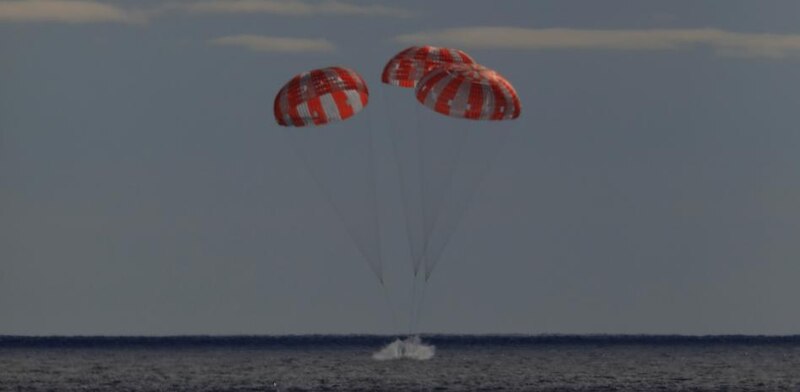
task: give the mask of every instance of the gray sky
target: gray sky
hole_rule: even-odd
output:
[[[510,141],[487,178],[428,284],[421,330],[458,333],[582,333],[799,334],[800,262],[800,109],[800,3],[793,1],[461,1],[457,2],[281,1],[0,1],[0,334],[382,333],[395,331],[381,287],[271,116],[273,95],[294,73],[340,63],[363,74],[374,94],[365,112],[377,129],[388,122],[378,74],[388,57],[414,42],[458,47],[509,78],[522,98],[524,110]],[[397,179],[387,134],[377,133],[383,253],[389,293],[398,312],[408,307],[409,259]]]

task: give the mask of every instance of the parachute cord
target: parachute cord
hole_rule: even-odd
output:
[[[425,205],[425,197],[426,193],[425,188],[425,175],[424,164],[426,160],[425,157],[425,153],[424,144],[422,140],[421,122],[419,113],[421,104],[417,102],[413,105],[414,109],[414,130],[417,143],[418,157],[418,178],[420,205],[419,204],[422,221],[422,242],[418,257],[420,258],[414,261],[418,271],[424,257],[424,250],[426,247],[427,239],[427,235],[425,232],[425,223],[427,220],[428,211]]]
[[[390,139],[399,177],[401,189],[401,197],[406,224],[406,232],[413,272],[415,278],[418,271],[418,266],[414,260],[415,256],[413,250],[413,241],[411,231],[411,208],[408,193],[406,187],[410,184],[407,184],[408,181],[405,177],[403,167],[396,137],[397,129],[394,119],[390,118]],[[386,107],[388,102],[386,95],[386,87],[382,88],[383,107]],[[387,108],[387,113],[392,111]]]
[[[418,178],[420,197],[420,205],[422,220],[422,241],[423,241],[420,252],[420,260],[415,262],[417,266],[426,269],[425,265],[427,262],[426,252],[428,240],[428,234],[425,225],[428,219],[428,215],[431,213],[425,205],[426,191],[425,183],[426,181],[425,169],[426,157],[426,149],[424,148],[422,127],[421,122],[420,107],[422,104],[417,102],[414,106],[414,121],[415,125],[414,130],[417,143],[418,155]],[[419,322],[418,315],[418,307],[417,300],[421,302],[421,298],[416,297],[417,285],[417,281],[420,277],[415,273],[412,296],[411,312],[412,332],[417,331],[417,327]]]
[[[373,218],[375,230],[377,230],[376,237],[377,238],[378,260],[382,276],[383,268],[382,235],[381,230],[380,207],[378,201],[378,189],[375,151],[374,144],[373,130],[375,129],[371,112],[368,116],[369,125],[368,132],[368,150],[369,158],[368,167],[369,165],[368,179],[371,183],[372,187],[372,194],[373,210],[375,213]],[[383,278],[381,275],[381,280],[383,284]]]
[[[481,173],[480,173],[474,188],[467,196],[464,207],[457,213],[452,229],[444,232],[444,241],[441,247],[436,251],[437,253],[431,260],[425,260],[431,262],[429,269],[426,264],[425,282],[427,282],[436,264],[437,264],[453,235],[460,225],[466,212],[469,210],[476,194],[484,181],[493,167],[500,150],[504,147],[512,131],[507,129],[505,130],[494,131],[502,135],[498,144],[490,154],[489,160]],[[427,246],[426,253],[427,255]]]
[[[397,321],[397,317],[394,305],[390,298],[388,290],[383,280],[381,278],[380,284],[383,290],[384,296],[390,311],[392,319],[392,334],[399,336],[400,334],[400,329]]]
[[[456,146],[456,154],[455,158],[451,163],[446,176],[444,180],[445,186],[441,193],[438,201],[434,201],[435,206],[433,206],[431,213],[431,217],[433,221],[428,231],[427,229],[424,236],[423,253],[427,256],[427,250],[431,237],[435,231],[441,215],[441,211],[445,201],[446,197],[449,193],[456,171],[460,164],[464,147],[467,143],[468,136],[468,132],[459,132],[459,136]]]
[[[375,129],[373,114],[368,115],[369,125],[368,134],[369,156],[369,175],[372,186],[372,199],[375,213],[374,218],[375,229],[378,230],[377,236],[378,244],[378,256],[380,265],[382,266],[382,241],[380,213],[378,198],[377,166],[375,150],[373,133]],[[400,329],[397,320],[397,316],[395,307],[392,302],[386,284],[381,276],[380,281],[384,294],[391,313],[393,329],[394,333],[399,335]]]
[[[406,224],[406,232],[409,248],[409,255],[411,259],[412,269],[412,284],[411,299],[409,311],[408,331],[409,335],[413,335],[413,330],[416,300],[417,282],[419,275],[419,267],[414,250],[411,228],[412,224],[410,199],[407,187],[412,185],[405,177],[405,172],[402,161],[402,157],[399,151],[397,136],[398,131],[395,119],[390,118],[391,127],[390,138],[399,176],[401,188],[401,193]],[[382,88],[382,96],[384,100],[384,107],[388,103],[386,88]],[[419,126],[418,116],[415,116],[415,124],[417,128],[415,137],[419,140],[419,134],[418,130]],[[418,110],[416,104],[414,104],[415,112]]]
[[[408,186],[412,185],[406,177],[406,172],[400,152],[398,136],[399,130],[397,125],[395,116],[391,115],[392,111],[388,107],[387,87],[383,86],[381,96],[383,100],[383,104],[389,118],[390,126],[390,140],[399,176],[401,191],[401,200],[403,204],[403,208],[405,220],[406,232],[411,262],[413,283],[409,311],[409,335],[411,335],[413,330],[413,317],[415,312],[416,294],[416,282],[419,275],[419,266],[416,260],[414,249],[412,234],[412,210]],[[419,123],[415,119],[415,125]]]
[[[416,308],[415,325],[414,329],[418,332],[420,327],[422,315],[422,311],[424,306],[424,301],[426,292],[427,284],[427,276],[422,283],[422,292],[419,300],[419,304]]]
[[[415,321],[414,317],[416,301],[417,281],[419,277],[417,273],[414,273],[413,278],[411,297],[411,304],[409,314],[409,335],[413,337],[414,327],[414,321]]]
[[[332,208],[339,219],[346,232],[355,245],[356,248],[365,260],[376,277],[381,283],[383,285],[382,267],[376,269],[372,264],[371,260],[366,253],[347,224],[343,214],[334,201],[332,196],[326,190],[322,182],[318,177],[307,158],[297,146],[296,146],[290,133],[295,131],[284,131],[289,139],[289,144],[297,156],[298,156],[318,188],[325,197],[328,203]]]

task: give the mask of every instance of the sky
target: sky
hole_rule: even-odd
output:
[[[0,0],[0,334],[41,335],[389,333],[404,332],[412,284],[402,198],[388,130],[395,106],[381,97],[380,70],[390,57],[409,45],[428,44],[460,48],[506,77],[516,88],[524,109],[427,283],[418,329],[425,332],[488,333],[800,334],[800,284],[800,127],[800,3],[793,1],[529,1],[183,0],[102,1]],[[353,120],[336,126],[373,131],[382,262],[386,278],[385,292],[336,213],[293,148],[297,146],[273,120],[272,101],[279,88],[296,73],[339,63],[362,73],[372,92],[369,106]],[[457,131],[463,123],[441,121],[438,126]],[[326,168],[333,170],[357,163],[349,158]]]

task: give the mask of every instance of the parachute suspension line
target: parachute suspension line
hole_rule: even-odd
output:
[[[418,259],[420,256],[416,254],[415,250],[412,226],[416,226],[411,218],[413,213],[411,203],[411,196],[409,187],[414,185],[408,176],[407,170],[413,170],[413,167],[408,168],[404,167],[404,156],[401,154],[399,145],[403,139],[401,137],[397,119],[389,114],[391,125],[391,133],[390,138],[399,176],[403,206],[409,250],[409,255],[412,267],[412,285],[410,305],[408,309],[408,333],[412,335],[414,307],[416,296],[416,281],[419,274],[419,264]],[[406,137],[404,145],[409,146],[408,136],[412,130],[406,130],[402,135]],[[382,96],[384,100],[384,104],[388,105],[387,91],[384,87]],[[415,115],[414,125],[419,124]],[[387,106],[387,114],[392,112]],[[417,105],[413,105],[415,109]],[[417,137],[415,133],[413,136]]]
[[[428,281],[436,264],[437,264],[453,235],[460,225],[466,213],[470,208],[476,194],[484,181],[493,167],[500,150],[505,146],[511,132],[510,128],[501,130],[493,130],[491,132],[500,134],[499,141],[492,149],[485,165],[478,174],[474,188],[467,192],[465,203],[462,208],[458,209],[450,229],[446,229],[443,233],[444,237],[443,244],[434,251],[433,257],[426,261],[425,282]],[[429,268],[427,262],[431,262]]]
[[[385,299],[390,310],[392,321],[392,331],[395,335],[399,335],[400,328],[397,321],[397,317],[396,313],[395,308],[391,299],[387,288],[383,280],[381,278],[380,282]]]
[[[409,249],[409,257],[411,258],[413,274],[416,278],[418,271],[418,266],[414,260],[415,256],[413,250],[411,227],[411,209],[408,192],[406,188],[408,184],[404,174],[405,172],[401,160],[401,155],[399,151],[396,133],[399,132],[396,124],[393,118],[390,118],[390,139],[395,160],[398,172],[401,190],[401,200],[403,204],[403,208],[405,220],[406,232]],[[386,89],[385,86],[382,91],[383,106],[386,107],[388,102],[386,95]],[[387,113],[392,111],[387,109]]]
[[[400,130],[397,125],[397,119],[392,117],[392,115],[388,115],[390,118],[390,138],[400,181],[401,191],[401,199],[403,203],[404,214],[406,225],[406,231],[412,267],[412,283],[411,300],[408,312],[409,319],[408,323],[409,335],[413,335],[415,319],[417,298],[417,280],[422,276],[419,272],[422,255],[415,254],[414,250],[412,230],[413,221],[411,217],[413,213],[411,203],[411,196],[409,193],[409,187],[416,186],[420,187],[419,191],[422,192],[422,187],[421,174],[423,173],[420,155],[420,151],[416,152],[420,174],[418,184],[413,184],[407,176],[406,170],[412,168],[405,168],[403,157],[400,151]],[[416,147],[411,143],[407,143],[409,147],[421,149],[422,145],[420,138],[420,125],[418,113],[418,107],[415,102],[414,106],[414,114],[413,129],[405,131],[412,134],[411,136],[417,139],[410,142],[416,142]],[[384,107],[388,106],[387,90],[383,87],[381,95],[383,99]],[[390,114],[392,110],[387,110]]]
[[[332,208],[346,232],[355,245],[359,252],[365,260],[376,277],[383,286],[382,266],[374,267],[367,253],[359,243],[351,229],[347,224],[344,215],[333,199],[332,195],[326,189],[323,183],[318,177],[306,155],[296,145],[291,133],[298,130],[291,130],[283,131],[288,135],[289,143],[296,154],[300,159],[318,188],[325,197],[328,203]]]
[[[424,301],[428,282],[427,278],[422,280],[422,290],[418,306],[416,308],[416,314],[414,318],[415,322],[414,329],[415,330],[419,331],[419,329],[421,322],[422,313],[422,309],[424,305]]]
[[[369,125],[367,142],[368,146],[368,180],[371,185],[373,209],[374,213],[373,219],[375,230],[377,230],[376,236],[378,252],[378,262],[381,267],[381,282],[383,285],[383,279],[382,275],[383,267],[383,261],[381,233],[380,214],[378,199],[378,191],[376,163],[373,135],[373,131],[375,128],[373,122],[373,117],[371,113],[368,116]]]
[[[432,222],[426,230],[424,237],[423,252],[427,264],[430,259],[428,256],[428,247],[430,240],[434,233],[442,211],[446,198],[452,186],[453,179],[462,158],[462,153],[467,142],[469,132],[464,132],[458,132],[458,137],[455,144],[456,145],[455,156],[450,163],[443,181],[444,187],[438,196],[438,200],[433,201],[434,205],[430,209]]]
[[[426,179],[424,167],[425,167],[426,157],[423,140],[423,135],[420,116],[420,105],[414,104],[414,109],[415,125],[414,130],[417,143],[418,155],[418,180],[420,196],[420,205],[422,220],[422,243],[420,255],[420,259],[415,261],[415,265],[426,270],[427,257],[426,255],[427,251],[428,233],[426,233],[425,223],[430,213],[424,202],[426,193],[425,181]],[[421,305],[422,299],[416,296],[417,286],[417,275],[415,274],[413,278],[414,280],[412,296],[411,313],[412,331],[417,330],[418,318],[418,309]]]
[[[426,233],[424,247],[424,254],[426,255],[425,278],[426,283],[430,276],[429,270],[432,270],[437,261],[438,255],[435,257],[430,257],[428,247],[430,243],[430,240],[434,233],[440,220],[442,207],[444,203],[445,196],[449,193],[450,189],[453,185],[453,178],[457,168],[460,164],[464,147],[470,135],[469,131],[460,132],[460,137],[457,143],[457,149],[456,156],[449,169],[445,179],[446,183],[445,188],[443,191],[437,212],[433,218],[434,222],[431,226],[430,232]],[[430,263],[430,269],[428,266]]]
[[[421,129],[421,122],[419,112],[420,112],[419,105],[414,105],[414,109],[416,122],[415,130],[417,139],[419,178],[419,188],[421,201],[420,206],[423,221],[423,225],[422,229],[423,233],[423,238],[422,250],[419,263],[425,262],[425,252],[427,241],[427,234],[426,223],[431,212],[426,205],[425,200],[427,193],[425,183],[426,178],[425,173],[426,151],[423,140],[423,133]]]
[[[413,336],[414,328],[414,318],[416,298],[417,285],[418,275],[414,274],[412,278],[412,291],[411,304],[409,314],[409,329],[408,334]]]
[[[374,226],[378,231],[377,235],[378,247],[378,256],[380,265],[382,265],[382,251],[380,209],[379,210],[378,196],[377,167],[373,133],[374,129],[374,118],[371,112],[368,116],[369,125],[367,142],[368,144],[368,154],[369,152],[368,163],[369,169],[368,174],[372,192],[372,200],[375,213],[374,218]],[[394,334],[399,334],[400,329],[397,320],[396,310],[387,288],[385,281],[380,277],[380,283],[382,287],[383,293],[391,314],[393,330]]]
[[[425,259],[425,252],[427,241],[427,236],[425,227],[425,223],[427,219],[427,215],[430,213],[427,209],[424,202],[426,193],[425,190],[425,175],[424,164],[426,160],[424,144],[422,140],[422,136],[420,114],[420,105],[414,104],[414,119],[415,125],[414,130],[417,143],[418,157],[417,155],[419,175],[418,179],[420,202],[420,211],[422,219],[422,241],[420,253],[418,256],[420,260],[414,260],[415,270],[416,272]]]

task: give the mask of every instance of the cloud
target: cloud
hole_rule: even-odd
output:
[[[302,0],[213,0],[164,2],[156,7],[131,9],[91,0],[0,0],[0,21],[25,22],[95,23],[100,22],[133,23],[142,23],[154,17],[173,12],[186,12],[198,14],[235,14],[262,13],[286,16],[339,15],[348,16],[405,17],[411,16],[410,12],[403,9],[377,4],[358,4],[334,0],[327,0],[315,2]]]
[[[207,41],[213,45],[238,46],[254,51],[261,52],[307,53],[320,52],[330,52],[335,50],[334,45],[325,39],[294,38],[252,35],[236,35],[222,37]]]
[[[70,0],[14,0],[12,1],[0,1],[0,21],[23,22],[47,22],[80,23],[112,22],[123,23],[138,23],[146,21],[142,12],[129,11],[115,6],[94,1]]]
[[[640,30],[600,30],[557,28],[537,29],[510,27],[463,27],[395,36],[395,41],[406,44],[418,44],[422,43],[478,49],[507,49],[530,50],[565,49],[590,50],[628,50],[632,51],[659,50],[675,50],[701,46],[712,48],[718,54],[727,56],[780,58],[800,54],[800,35],[786,34],[760,34],[731,32],[717,29],[662,29]]]
[[[404,17],[412,16],[408,10],[376,4],[356,4],[333,0],[314,2],[295,0],[212,0],[180,5],[182,8],[191,12],[202,13],[265,13],[289,16],[334,15]]]

